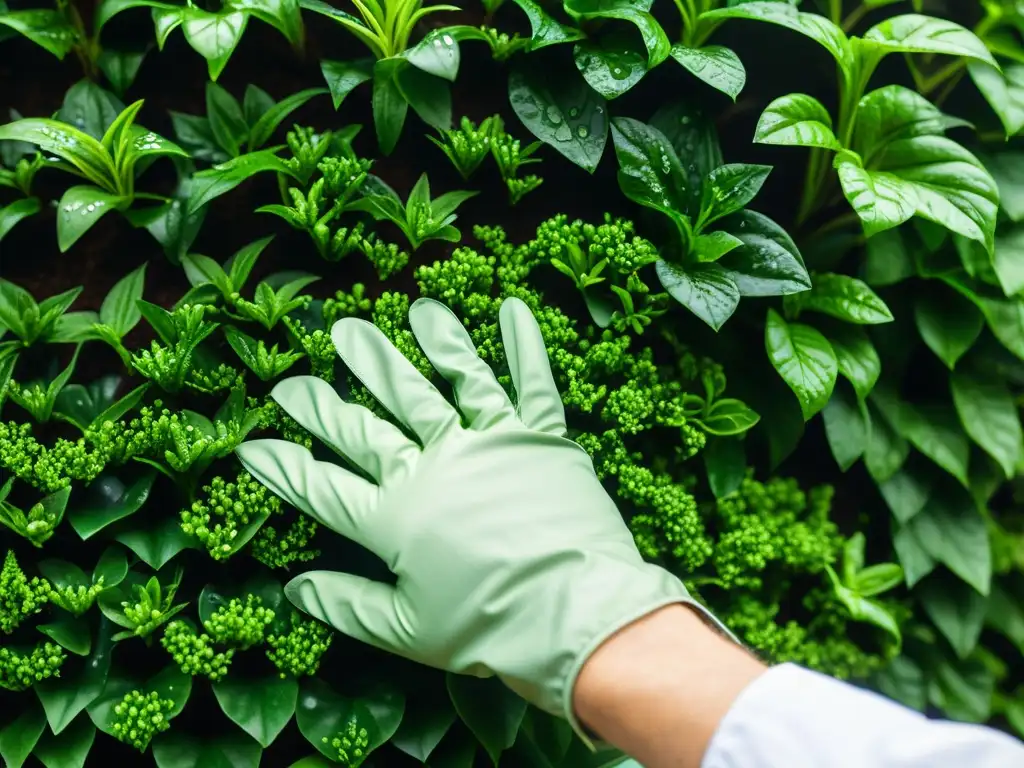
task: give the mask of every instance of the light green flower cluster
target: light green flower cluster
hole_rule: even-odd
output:
[[[243,470],[233,482],[228,482],[218,475],[202,489],[208,498],[194,501],[192,506],[181,511],[181,527],[186,534],[197,537],[214,559],[221,560],[230,557],[238,549],[235,541],[243,528],[257,520],[280,512],[281,501]]]
[[[161,643],[184,673],[193,676],[204,676],[214,682],[223,678],[227,673],[236,650],[217,651],[213,646],[213,638],[204,633],[200,634],[189,624],[182,620],[176,620],[168,624],[161,639]]]
[[[125,695],[121,701],[113,707],[114,717],[111,727],[113,735],[120,741],[130,745],[141,752],[145,751],[154,736],[170,728],[169,715],[173,710],[175,705],[173,700],[160,697],[159,693],[154,691],[144,694],[137,690],[133,690]]]
[[[329,746],[336,751],[335,760],[344,766],[358,766],[365,756],[369,743],[369,735],[366,727],[360,727],[356,717],[352,716],[341,731],[331,738],[326,736],[322,738],[322,743]]]
[[[80,616],[92,606],[98,596],[103,590],[103,578],[100,577],[97,582],[88,586],[80,585],[76,587],[69,585],[61,587],[53,587],[49,598],[53,603],[76,616]]]
[[[51,642],[43,642],[27,652],[8,647],[0,647],[0,687],[13,691],[23,691],[39,682],[59,675],[59,671],[67,656],[61,647]]]
[[[330,646],[333,639],[333,632],[329,627],[315,620],[305,618],[293,611],[290,617],[290,629],[285,633],[267,635],[266,642],[268,646],[267,656],[281,672],[281,678],[288,674],[298,677],[315,674],[319,667],[322,658]]]
[[[215,642],[244,650],[263,642],[265,633],[275,616],[274,611],[263,606],[260,597],[249,594],[244,601],[234,598],[211,614],[204,624],[205,629]]]
[[[320,554],[320,550],[308,547],[318,529],[317,523],[306,515],[301,514],[296,517],[283,529],[283,533],[275,526],[268,523],[261,527],[251,544],[249,552],[255,559],[270,568],[287,568],[296,562],[309,562]]]
[[[20,567],[12,550],[8,550],[0,574],[0,631],[6,634],[11,634],[28,617],[40,612],[50,600],[52,588],[49,583],[36,577],[29,580]]]

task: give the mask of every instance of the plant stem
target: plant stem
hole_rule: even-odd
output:
[[[842,22],[841,27],[845,33],[849,33],[864,19],[869,10],[866,5],[861,4],[848,15]]]

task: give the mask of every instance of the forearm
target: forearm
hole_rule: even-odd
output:
[[[574,690],[574,710],[582,722],[602,738],[637,759],[646,768],[698,768],[717,727],[741,692],[767,669],[760,661],[707,625],[695,610],[679,603],[659,610],[628,626],[604,643],[583,666]]]

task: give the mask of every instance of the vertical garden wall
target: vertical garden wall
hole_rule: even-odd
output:
[[[9,766],[155,765],[164,768],[375,766],[598,768],[623,761],[616,751],[588,752],[565,724],[531,708],[495,681],[443,675],[362,646],[294,610],[281,585],[303,569],[325,567],[388,579],[384,565],[280,501],[245,472],[232,452],[245,438],[274,436],[322,450],[267,394],[282,377],[310,373],[331,382],[346,399],[381,410],[337,359],[327,331],[339,317],[371,319],[425,375],[433,375],[407,324],[410,301],[429,295],[463,318],[484,360],[507,376],[496,316],[503,297],[522,298],[539,319],[572,430],[620,507],[644,556],[672,570],[747,644],[771,661],[792,661],[869,686],[925,712],[1024,732],[1024,527],[1018,494],[1024,462],[1019,406],[1024,376],[1024,106],[1024,7],[1010,0],[467,0],[457,6],[398,0],[229,0],[182,4],[152,0],[0,0],[0,698],[0,758]]]

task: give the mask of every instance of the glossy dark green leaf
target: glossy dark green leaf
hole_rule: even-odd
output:
[[[919,296],[914,303],[914,315],[917,328],[924,342],[949,368],[953,369],[959,359],[974,345],[984,327],[984,317],[977,307],[967,300],[953,292],[934,293],[928,292]]]
[[[723,46],[711,45],[694,48],[678,43],[672,46],[670,55],[682,66],[705,83],[735,100],[746,84],[746,72],[738,56],[730,49]]]
[[[243,677],[222,680],[213,684],[213,690],[221,709],[227,717],[238,725],[264,747],[270,746],[291,719],[295,711],[299,688],[295,678],[282,678],[276,674],[263,677]]]
[[[732,398],[722,398],[714,402],[707,412],[694,419],[709,435],[724,437],[740,435],[748,431],[756,425],[760,418],[759,414],[738,399]]]
[[[976,646],[982,630],[987,608],[987,599],[968,584],[944,574],[935,574],[915,588],[915,594],[920,600],[925,612],[948,641],[960,658],[966,658]]]
[[[831,451],[840,469],[845,472],[862,456],[865,451],[870,427],[865,418],[865,407],[858,403],[854,392],[848,386],[837,386],[822,412],[822,416],[826,435]]]
[[[716,331],[731,317],[739,303],[740,297],[739,289],[726,272],[717,263],[701,264],[683,267],[659,260],[656,266],[658,277],[663,287],[673,298],[692,312]]]
[[[20,768],[35,747],[46,727],[46,718],[42,709],[33,701],[29,700],[25,702],[15,717],[0,730],[0,756],[5,762],[5,766],[12,768]]]
[[[104,299],[99,311],[99,320],[112,328],[122,337],[134,328],[142,317],[137,305],[137,300],[142,298],[144,287],[146,264],[144,263],[116,283]]]
[[[717,220],[745,208],[759,192],[771,170],[770,166],[735,163],[723,165],[713,170],[704,181],[702,190],[701,211],[695,227],[700,230]]]
[[[249,178],[258,173],[269,172],[283,173],[294,178],[294,172],[271,148],[248,153],[195,174],[192,181],[188,203],[188,214],[193,214],[214,199],[230,191]]]
[[[772,296],[799,293],[811,287],[811,280],[799,250],[788,234],[773,220],[755,211],[743,210],[722,220],[721,228],[741,241],[742,245],[723,255],[717,263],[737,286],[741,296]]]
[[[354,721],[358,729],[366,729],[370,743],[379,742],[380,738],[376,722],[365,702],[361,699],[346,697],[337,693],[321,680],[308,678],[302,681],[296,713],[296,722],[301,733],[313,747],[332,760],[337,759],[338,751],[329,744],[350,723]]]
[[[262,749],[256,741],[241,731],[230,726],[211,739],[205,740],[181,731],[170,731],[154,739],[152,745],[153,757],[158,768],[258,768],[261,761]]]
[[[876,385],[882,370],[882,364],[878,353],[870,339],[862,328],[845,324],[831,327],[826,336],[836,356],[839,373],[850,382],[861,399],[866,398]]]
[[[588,84],[605,99],[612,100],[626,92],[638,83],[647,72],[647,54],[642,44],[635,36],[624,31],[614,31],[610,33],[577,42],[574,47],[574,59],[578,69]]]
[[[102,618],[99,623],[99,631],[89,656],[77,663],[77,670],[70,662],[61,671],[61,676],[38,683],[34,688],[44,708],[51,729],[57,736],[90,704],[102,693],[107,680],[111,658],[112,623]]]
[[[985,45],[973,32],[950,20],[917,14],[901,14],[884,20],[867,30],[863,38],[866,49],[875,49],[883,53],[912,53],[943,54],[960,57],[965,57],[995,65],[995,60]]]
[[[162,519],[147,521],[144,526],[121,532],[116,535],[115,539],[126,546],[153,569],[158,570],[180,552],[196,546],[196,542],[182,531],[179,517],[173,516]]]
[[[386,155],[394,150],[403,129],[408,109],[408,103],[397,84],[396,75],[398,69],[409,65],[402,59],[393,58],[379,60],[374,64],[372,102],[375,129],[381,151]]]
[[[98,58],[97,63],[115,93],[122,97],[134,81],[140,69],[147,51],[116,51],[104,48]]]
[[[216,81],[240,41],[248,20],[248,13],[226,9],[218,13],[212,13],[190,5],[182,11],[182,29],[189,45],[207,60],[209,73],[212,80]]]
[[[138,511],[148,500],[156,474],[153,470],[146,469],[129,483],[112,474],[104,473],[89,485],[84,497],[76,500],[67,513],[68,521],[82,539],[88,539],[109,525]]]
[[[944,661],[935,669],[934,684],[929,687],[930,701],[933,705],[939,707],[952,718],[966,722],[983,723],[992,716],[993,698],[996,687],[996,676],[992,666],[982,659],[975,657],[956,664]]]
[[[249,135],[249,128],[239,103],[226,89],[213,82],[207,82],[206,87],[206,110],[211,130],[220,147],[231,157],[238,156],[243,145],[247,142]]]
[[[89,753],[95,741],[96,728],[87,716],[80,715],[60,734],[56,736],[49,732],[45,732],[36,745],[33,754],[46,768],[84,768]]]
[[[20,199],[0,207],[0,241],[4,238],[16,224],[22,220],[39,212],[41,205],[39,199],[34,197]]]
[[[84,79],[71,86],[66,93],[57,118],[81,130],[97,139],[101,139],[109,126],[126,107],[119,99],[88,79]]]
[[[904,402],[898,413],[898,421],[893,422],[898,432],[916,448],[966,486],[968,482],[968,467],[970,446],[953,406],[939,403],[924,403],[916,405]]]
[[[950,380],[954,403],[964,429],[974,442],[1000,464],[1007,479],[1012,478],[1018,465],[1024,457],[1024,440],[1017,405],[1007,384],[1000,377],[984,372],[958,370],[951,374]]]
[[[769,310],[765,332],[765,345],[770,360],[783,379],[796,395],[805,419],[809,420],[826,405],[833,391],[838,373],[838,363],[835,353],[827,339],[813,327],[799,323],[787,323],[775,310]]]
[[[49,637],[59,645],[72,653],[82,656],[87,656],[91,650],[92,640],[88,619],[81,617],[76,617],[62,611],[50,622],[38,625],[38,630]]]
[[[619,166],[618,177],[619,185],[625,195],[635,202],[670,215],[686,213],[688,203],[687,180],[680,161],[671,143],[665,135],[655,128],[630,118],[616,118],[612,125],[613,142]],[[684,225],[683,236],[689,236]]]
[[[840,150],[841,146],[833,131],[832,119],[826,108],[816,99],[805,94],[792,93],[774,100],[762,113],[755,131],[754,142],[776,145],[814,147],[830,150]]]
[[[406,709],[400,726],[390,741],[391,745],[421,762],[426,762],[456,721],[456,713],[446,692],[442,694],[439,692],[435,695],[421,695],[412,699]]]
[[[905,655],[900,655],[892,660],[886,668],[874,676],[874,680],[880,692],[889,697],[913,709],[920,711],[924,710],[927,705],[927,688],[925,675],[919,664]]]
[[[562,24],[549,15],[542,5],[534,0],[513,0],[527,16],[531,26],[530,51],[535,51],[545,47],[578,40],[584,37],[582,32],[570,26]]]
[[[403,53],[403,57],[415,68],[425,73],[441,78],[450,82],[454,82],[458,73],[461,57],[459,45],[456,39],[444,29],[430,31],[421,41]]]
[[[581,78],[552,78],[548,72],[532,68],[515,68],[509,76],[509,97],[513,110],[530,132],[540,140],[551,146],[569,160],[590,173],[594,172],[603,153],[609,129],[609,117],[604,99]]]
[[[59,59],[63,59],[74,47],[80,36],[62,11],[51,9],[27,9],[29,10],[8,11],[0,14],[0,26],[12,29],[53,54]]]
[[[116,392],[122,381],[121,377],[116,375],[108,375],[94,381],[87,386],[79,384],[70,384],[64,387],[56,398],[54,412],[69,421],[85,432],[100,414],[115,402]]]
[[[800,309],[820,312],[837,318],[848,323],[864,325],[893,322],[893,315],[883,300],[863,281],[846,275],[831,273],[820,273],[813,276],[811,289],[794,297],[794,305]]]
[[[88,586],[92,581],[81,568],[75,564],[68,561],[56,558],[48,558],[38,562],[37,567],[43,577],[59,588]]]
[[[121,583],[127,575],[129,566],[126,554],[123,548],[113,543],[103,551],[93,571],[92,578],[93,585],[101,583],[105,589],[114,587]]]
[[[371,58],[348,61],[342,61],[322,60],[321,65],[322,72],[332,97],[333,103],[336,110],[340,107],[344,99],[359,85],[372,79],[374,62]]]
[[[722,498],[734,492],[740,487],[746,471],[746,453],[742,438],[732,437],[730,438],[709,438],[702,453],[710,487],[716,498]]]
[[[104,215],[114,210],[122,209],[130,203],[130,198],[103,190],[94,186],[81,185],[68,188],[58,204],[57,226],[59,247],[62,253],[67,251],[81,237]]]
[[[478,678],[467,675],[458,675],[449,673],[446,677],[448,691],[455,709],[461,719],[475,735],[489,755],[493,764],[498,765],[501,753],[512,746],[526,713],[526,702],[495,678]]]
[[[441,78],[413,67],[403,67],[396,72],[395,83],[408,104],[427,125],[441,131],[450,129],[452,125],[452,107],[451,90],[449,84]]]

